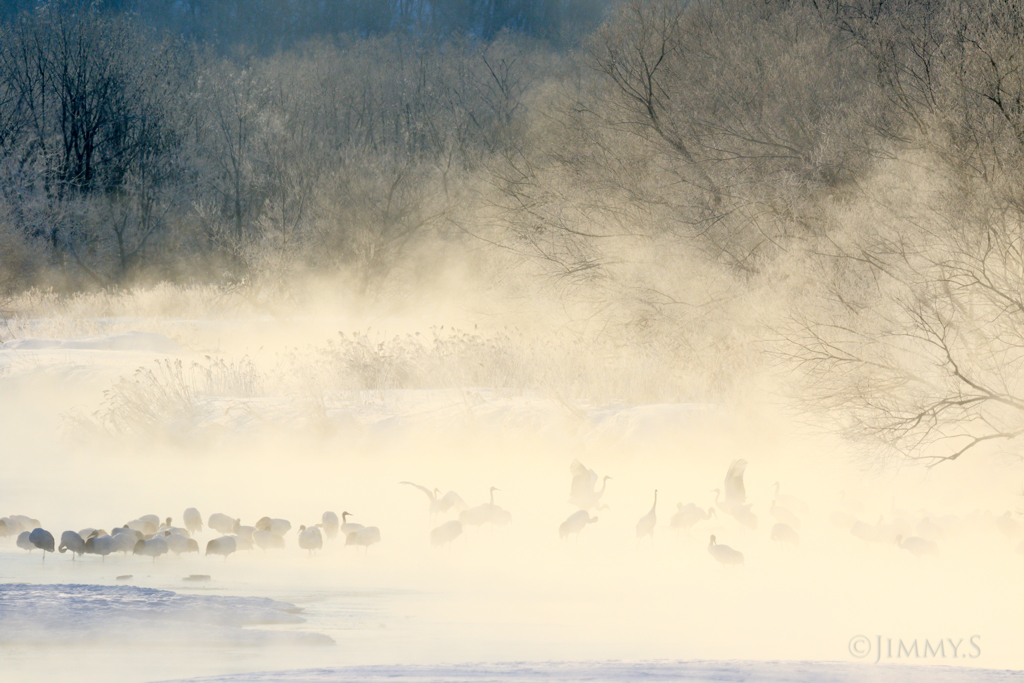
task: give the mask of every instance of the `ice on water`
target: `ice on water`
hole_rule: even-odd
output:
[[[130,585],[110,586],[86,584],[0,584],[0,643],[6,644],[117,643],[134,646],[156,643],[182,645],[259,645],[275,643],[310,644],[328,644],[334,641],[317,633],[243,628],[247,626],[293,624],[305,622],[296,605],[268,598],[213,595],[193,595]]]

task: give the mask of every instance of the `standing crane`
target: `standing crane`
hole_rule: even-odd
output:
[[[639,520],[636,526],[636,536],[638,540],[646,536],[650,537],[653,544],[653,537],[656,524],[657,489],[654,492],[654,502],[650,511]]]

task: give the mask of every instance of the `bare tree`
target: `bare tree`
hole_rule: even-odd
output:
[[[202,167],[201,175],[228,225],[209,225],[209,242],[236,255],[255,234],[255,224],[264,201],[266,161],[260,148],[261,127],[264,121],[262,113],[269,92],[260,63],[250,55],[242,58],[242,65],[238,66],[228,61],[220,61],[208,67],[200,77],[198,90],[199,104],[199,129],[196,142]]]
[[[703,242],[711,255],[747,273],[756,273],[762,263],[819,227],[813,197],[846,190],[869,163],[874,112],[871,89],[865,85],[869,67],[864,55],[808,2],[753,3],[741,0],[688,3],[671,0],[631,0],[623,4],[592,38],[588,53],[591,66],[606,77],[611,93],[604,102],[606,125],[614,125],[665,148],[676,188],[677,224],[679,231]]]
[[[159,193],[170,181],[179,143],[172,118],[173,102],[181,93],[180,52],[172,42],[158,40],[125,18],[102,18],[87,12],[64,12],[42,9],[36,14],[21,17],[0,52],[0,66],[5,74],[5,90],[10,96],[0,103],[1,118],[15,124],[17,133],[4,150],[5,191],[13,216],[27,236],[48,244],[55,261],[64,268],[71,264],[98,284],[120,283],[143,259],[145,243],[162,227],[155,204]]]
[[[952,0],[938,3],[901,2],[844,6],[836,15],[874,61],[881,88],[896,112],[879,131],[889,141],[895,158],[913,158],[913,163],[890,165],[886,186],[866,181],[858,206],[867,213],[864,221],[842,216],[825,246],[812,256],[818,278],[825,284],[818,305],[805,305],[785,336],[787,357],[806,372],[808,404],[838,420],[847,434],[932,465],[955,459],[984,445],[1010,442],[1024,433],[1024,390],[1020,366],[1024,358],[1024,193],[1024,122],[1020,8],[1017,2],[993,0],[979,4]],[[908,188],[895,181],[911,167],[915,183]]]
[[[405,158],[362,154],[354,148],[343,158],[324,184],[320,218],[314,225],[311,245],[319,263],[347,266],[359,294],[367,294],[393,271],[414,239],[425,237],[425,231],[439,227],[449,215],[452,207],[452,198],[446,194],[437,168]]]
[[[948,207],[924,209],[911,198],[904,198],[904,210],[881,218],[876,229],[855,239],[835,240],[817,259],[822,289],[816,306],[807,301],[785,334],[784,354],[803,374],[797,390],[809,407],[836,419],[848,436],[865,440],[892,452],[932,464],[955,459],[989,442],[1008,442],[1024,433],[1024,215],[1018,208],[978,194],[968,197],[958,191],[945,199],[954,204],[970,199],[972,210],[953,213]]]

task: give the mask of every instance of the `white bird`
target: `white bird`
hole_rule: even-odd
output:
[[[169,550],[178,556],[184,553],[194,552],[198,554],[199,550],[198,544],[196,540],[181,534],[165,531],[163,535]]]
[[[735,506],[732,511],[732,516],[743,525],[753,530],[758,529],[758,518],[754,512],[753,514],[750,503],[742,506]]]
[[[115,536],[121,534],[129,536],[135,540],[143,540],[146,536],[141,532],[126,526],[121,527],[116,527],[112,528],[110,535]],[[96,530],[97,535],[101,535],[103,534],[102,530]]]
[[[252,538],[254,544],[258,547],[265,551],[269,549],[283,549],[285,545],[283,536],[278,535],[269,530],[263,529],[259,529],[253,533]]]
[[[336,537],[338,533],[340,524],[338,516],[333,511],[327,511],[322,514],[322,525],[328,539],[332,539]]]
[[[20,523],[12,517],[0,517],[0,535],[5,537],[10,536],[18,536],[23,530]]]
[[[771,534],[771,540],[784,545],[788,543],[792,545],[798,545],[800,541],[800,537],[797,531],[785,523],[779,522],[772,527]]]
[[[156,534],[162,535],[166,532],[170,532],[176,534],[181,535],[187,538],[191,538],[191,534],[187,528],[173,526],[171,517],[167,517],[164,523],[157,529]]]
[[[236,535],[229,535],[224,537],[235,539],[236,551],[252,551],[254,545],[251,533],[248,537]],[[283,539],[281,539],[281,543],[283,543]]]
[[[208,520],[207,526],[214,530],[226,535],[231,533],[237,520],[221,513],[212,513]]]
[[[927,555],[938,556],[939,552],[938,546],[935,542],[919,537],[913,536],[905,538],[901,535],[897,535],[895,542],[901,548],[910,552],[919,558]]]
[[[440,512],[446,512],[449,510],[461,511],[467,508],[468,506],[458,493],[450,490],[440,496],[440,488],[435,488],[434,493],[437,498],[440,508]]]
[[[85,550],[85,541],[81,535],[74,531],[69,530],[62,533],[61,540],[58,550],[62,554],[70,550],[72,551],[72,559],[75,560],[75,556],[84,554]]]
[[[135,546],[138,541],[145,540],[145,536],[141,532],[125,527],[119,527],[114,529],[111,535],[112,541],[113,552],[123,552],[126,556],[128,552],[133,552]]]
[[[584,510],[607,508],[600,501],[605,491],[606,483],[610,476],[605,476],[602,481],[601,489],[597,489],[598,476],[595,471],[587,468],[576,458],[570,465],[570,471],[572,478],[569,502]]]
[[[728,546],[717,544],[715,535],[711,535],[708,550],[711,555],[718,561],[723,564],[729,565],[744,564],[744,557],[742,553]]]
[[[745,488],[743,478],[748,463],[743,459],[737,459],[731,463],[726,475],[724,483],[725,501],[728,506],[742,506],[746,501]]]
[[[29,531],[21,531],[16,539],[16,543],[17,547],[27,550],[31,553],[36,547],[30,540],[31,532]]]
[[[777,521],[784,523],[796,530],[800,529],[801,523],[797,515],[787,508],[777,505],[773,499],[769,512]]]
[[[780,505],[789,509],[800,515],[806,515],[809,509],[806,503],[796,496],[780,493],[780,482],[776,481],[774,484],[775,491],[774,498]]]
[[[168,553],[169,549],[169,544],[164,536],[154,536],[153,538],[137,541],[133,549],[133,554],[148,556],[152,557],[153,561],[159,556]]]
[[[347,522],[347,516],[354,516],[345,510],[342,514],[342,523],[340,527],[340,532],[343,537],[347,538],[350,533],[359,531],[366,527],[363,525],[356,523],[351,523]]]
[[[725,501],[719,501],[719,497],[722,492],[718,489],[712,490],[716,493],[715,504],[719,509],[723,509],[739,522],[743,525],[751,529],[756,530],[758,526],[758,519],[755,513],[752,512],[752,504],[747,504],[729,503]]]
[[[139,520],[146,524],[149,524],[154,526],[158,526],[161,522],[160,518],[154,514],[140,516]]]
[[[205,552],[206,557],[211,554],[222,555],[226,560],[228,556],[236,551],[236,543],[235,539],[229,536],[223,536],[218,538],[213,539],[208,542]]]
[[[289,521],[277,518],[262,517],[255,525],[257,529],[268,531],[278,536],[282,537],[291,529],[291,525]]]
[[[568,517],[559,527],[559,535],[561,539],[566,540],[570,534],[575,534],[577,539],[581,531],[589,524],[598,521],[598,516],[591,517],[588,510],[579,510]]]
[[[147,531],[146,528],[146,524],[140,520],[136,519],[130,521],[123,525],[126,528],[128,528],[143,534],[151,533],[156,529],[154,528]]]
[[[455,492],[450,490],[442,496],[439,488],[430,489],[424,486],[407,481],[406,480],[398,483],[412,486],[423,492],[429,498],[429,513],[432,518],[439,513],[445,513],[452,509],[460,511],[464,510],[468,507],[462,498]]]
[[[866,543],[879,541],[877,527],[866,523],[860,520],[856,520],[851,526],[849,530],[852,535],[862,540]],[[879,523],[882,522],[880,518]]]
[[[29,541],[36,547],[43,551],[43,561],[45,561],[46,552],[54,553],[55,547],[55,540],[52,534],[46,530],[41,528],[37,528],[30,532]]]
[[[240,519],[237,519],[234,526],[233,526],[230,534],[247,540],[251,546],[253,535],[258,529],[254,526],[242,525],[240,523]]]
[[[498,506],[494,506],[495,509],[492,515],[491,523],[495,525],[502,526],[510,524],[512,520],[510,512]]]
[[[713,507],[709,507],[707,512],[693,503],[689,503],[685,505],[681,503],[677,503],[677,509],[670,521],[670,527],[675,530],[681,529],[689,533],[693,525],[700,521],[709,519],[713,516],[717,516]]]
[[[461,522],[457,520],[451,520],[433,529],[430,534],[431,542],[432,546],[443,546],[449,544],[463,533],[463,526]]]
[[[894,519],[887,523],[882,521],[884,517],[880,517],[875,529],[876,537],[879,542],[886,543],[898,542],[897,537],[911,537],[913,533],[913,526],[909,519],[903,518]]]
[[[313,551],[322,549],[323,545],[323,540],[319,528],[313,527],[307,529],[304,525],[300,525],[298,536],[298,544],[300,548],[308,550],[311,557]]]
[[[141,532],[126,525],[121,527],[113,527],[109,535],[114,536],[122,534],[129,536],[135,540],[142,540],[147,536]]]
[[[725,501],[719,501],[720,490],[715,489],[716,497],[715,504],[719,509],[723,509],[743,525],[756,531],[758,522],[757,517],[751,510],[751,504],[746,504],[746,495],[743,477],[748,463],[743,459],[737,459],[731,463],[724,481]]]
[[[461,512],[459,516],[459,520],[463,525],[470,526],[480,526],[484,524],[506,525],[511,522],[511,517],[510,513],[494,503],[494,492],[501,490],[496,487],[490,487],[490,502],[479,505]]]
[[[346,545],[357,545],[362,546],[367,549],[371,545],[380,542],[381,538],[379,530],[376,526],[371,526],[349,533],[346,538]]]
[[[639,520],[636,525],[636,538],[639,540],[646,536],[650,536],[653,544],[654,530],[656,526],[656,515],[657,489],[654,492],[654,502],[650,511]]]
[[[105,535],[100,536],[97,532],[97,536],[92,536],[85,540],[85,552],[94,555],[98,555],[105,562],[107,556],[118,551],[118,542],[113,536]]]
[[[110,535],[100,535],[96,532],[92,532],[95,534],[86,539],[85,544],[85,553],[100,555],[103,561],[105,561],[105,557],[118,549],[115,537]],[[134,545],[134,536],[132,540]]]
[[[187,530],[191,533],[197,533],[203,531],[203,525],[202,518],[198,510],[194,507],[190,507],[185,510],[183,514],[183,522]]]
[[[76,532],[84,539],[86,539],[95,532],[98,535],[108,535],[108,531],[101,529],[90,528],[86,528]]]
[[[8,534],[19,534],[23,531],[31,531],[41,526],[40,520],[23,515],[11,515],[10,517],[4,518],[9,529]]]
[[[145,515],[141,517],[127,522],[125,526],[146,535],[150,535],[156,532],[160,524],[159,518],[154,515]]]

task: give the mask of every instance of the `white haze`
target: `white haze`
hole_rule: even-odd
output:
[[[1020,460],[998,453],[982,453],[930,470],[914,467],[866,470],[843,442],[800,428],[800,419],[773,402],[756,400],[717,404],[586,402],[551,391],[477,386],[353,391],[330,386],[316,355],[339,333],[367,332],[384,341],[454,321],[463,330],[475,323],[473,310],[454,308],[421,316],[374,316],[322,309],[284,319],[235,315],[222,318],[118,317],[19,322],[19,336],[71,338],[129,330],[163,333],[179,347],[177,354],[81,349],[4,350],[0,414],[5,456],[0,479],[0,513],[36,516],[58,539],[64,529],[117,526],[148,512],[180,522],[183,509],[195,505],[205,518],[219,511],[251,524],[264,515],[291,520],[286,551],[212,557],[82,557],[30,554],[0,539],[0,582],[117,584],[117,575],[132,574],[128,584],[189,594],[270,597],[303,608],[301,624],[268,624],[257,628],[324,634],[336,644],[316,646],[187,643],[202,632],[188,629],[144,643],[55,631],[51,642],[8,634],[0,646],[5,680],[134,681],[309,667],[526,661],[811,660],[854,662],[847,647],[853,636],[930,640],[980,637],[980,657],[908,662],[1024,669],[1018,599],[1024,555],[994,527],[993,518],[1020,506]],[[128,439],[98,430],[105,389],[166,357],[209,366],[211,355],[228,363],[250,360],[264,381],[262,396],[198,396],[199,423],[165,425],[164,436]],[[864,502],[867,524],[900,508],[919,518],[958,515],[964,523],[940,542],[941,556],[920,559],[892,545],[865,544],[828,521],[843,496]],[[430,520],[425,496],[402,480],[458,492],[470,506],[487,501],[489,487],[513,519],[508,527],[469,529],[445,551],[429,545]],[[731,460],[747,459],[746,491],[760,524],[753,532],[722,516],[685,534],[667,528],[677,502],[711,506]],[[366,552],[331,543],[313,559],[297,548],[295,529],[319,522],[324,510],[351,511],[355,522],[379,526],[383,541]],[[576,458],[609,480],[598,522],[587,527],[577,541],[560,542],[557,527],[575,508],[568,503],[570,463]],[[769,540],[774,481],[809,504],[798,549],[782,550]],[[745,554],[743,567],[721,567],[706,551],[709,533]],[[659,489],[655,541],[636,542],[635,523],[650,509],[654,490]],[[192,574],[210,574],[211,582],[195,586],[181,579]],[[324,413],[311,412],[310,401],[322,397]],[[198,537],[201,549],[214,534],[208,530]],[[532,329],[525,338],[545,340]]]

